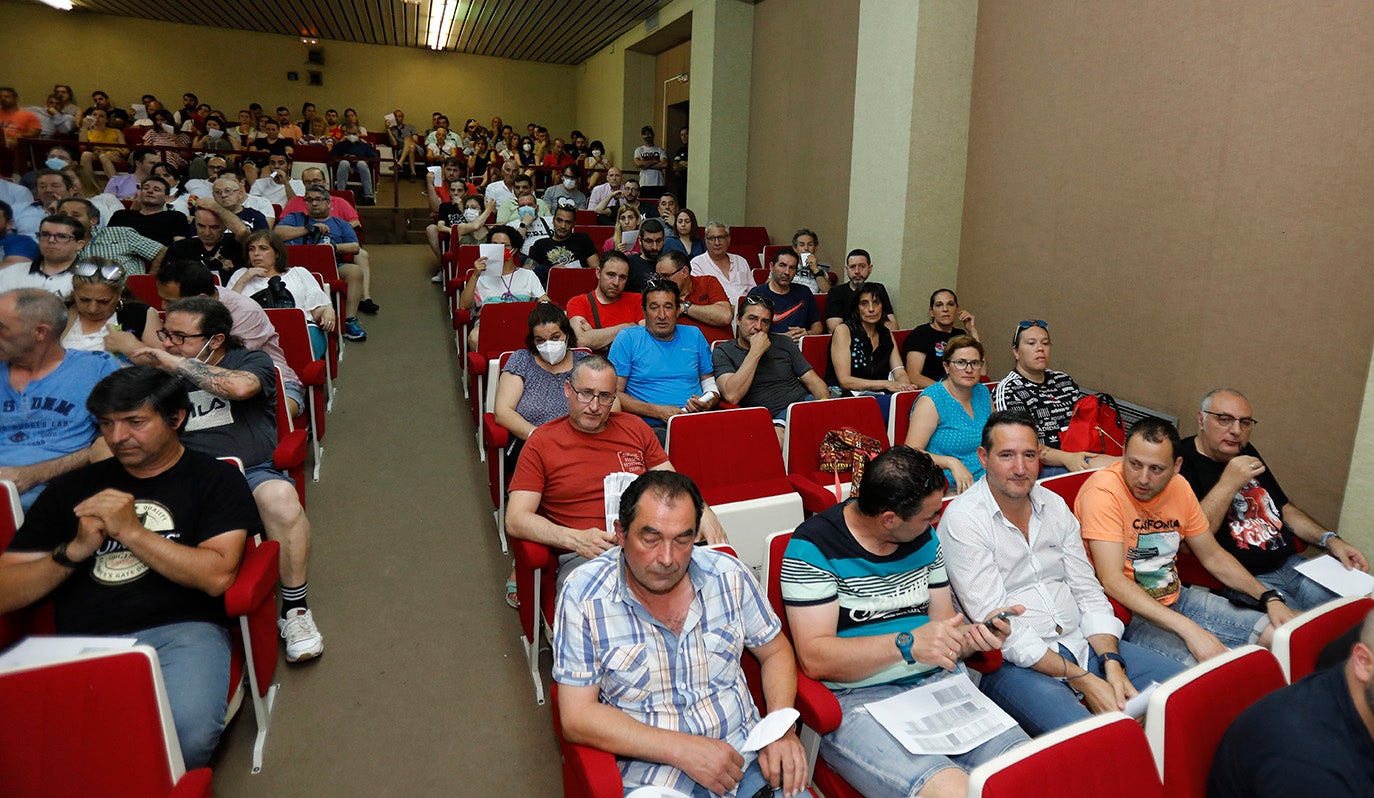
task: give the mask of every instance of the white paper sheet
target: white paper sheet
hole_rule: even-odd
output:
[[[919,685],[897,696],[863,705],[900,744],[913,754],[940,754],[951,755],[965,753],[1016,725],[1011,717],[977,689],[966,674],[961,672]]]
[[[438,166],[431,166],[426,168],[430,176],[432,184],[436,187],[443,185],[442,171],[442,167]]]
[[[505,248],[503,244],[479,244],[479,256],[486,259],[486,267],[494,274],[500,274],[504,258],[504,250]]]
[[[620,498],[629,485],[637,479],[638,475],[627,472],[614,472],[607,475],[603,481],[604,505],[605,509],[606,531],[613,533],[615,529],[614,522],[619,519],[620,511]]]
[[[386,113],[383,117],[388,126],[396,126],[396,119],[394,113]]]
[[[621,239],[627,251],[632,248],[637,240],[639,234],[639,230],[621,231]]]
[[[0,670],[36,664],[62,662],[88,652],[132,648],[137,642],[135,638],[60,636],[31,636],[24,639],[0,656]]]
[[[137,120],[149,119],[146,107],[144,104],[135,103],[131,105],[131,109],[134,113],[134,119]]]
[[[690,798],[690,796],[671,788],[659,786],[645,786],[636,789],[628,794],[625,798]]]
[[[1336,558],[1329,555],[1323,555],[1308,560],[1297,566],[1297,571],[1343,597],[1366,596],[1374,592],[1374,576],[1359,570],[1347,570]]]
[[[1148,686],[1138,691],[1137,695],[1127,700],[1124,710],[1125,714],[1137,720],[1143,716],[1147,709],[1150,696],[1158,686],[1158,682],[1151,682]]]
[[[779,739],[792,729],[800,714],[796,709],[790,707],[777,710],[768,714],[752,729],[740,751],[746,753],[757,751]]]

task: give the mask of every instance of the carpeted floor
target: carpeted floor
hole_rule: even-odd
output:
[[[362,319],[370,340],[346,346],[334,409],[329,415],[321,481],[308,485],[308,513],[313,526],[310,603],[325,639],[325,655],[310,664],[278,667],[280,690],[261,774],[249,774],[255,717],[247,701],[227,730],[213,765],[215,793],[227,796],[561,796],[560,764],[548,706],[537,706],[520,650],[518,615],[503,602],[502,585],[511,563],[500,551],[486,485],[486,466],[477,460],[473,424],[459,384],[460,373],[442,292],[428,281],[434,261],[426,246],[371,246],[374,294],[382,312]]]

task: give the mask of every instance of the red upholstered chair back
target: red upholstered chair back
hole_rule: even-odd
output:
[[[488,303],[482,307],[478,329],[477,352],[489,358],[497,358],[501,353],[525,348],[525,337],[528,332],[528,316],[535,306],[536,302],[508,302],[506,303]]]
[[[796,403],[790,407],[788,417],[786,462],[788,474],[809,474],[820,471],[819,446],[828,431],[842,427],[850,427],[877,440],[887,448],[887,426],[875,397],[865,396]]]
[[[1111,713],[1091,718],[1037,738],[977,768],[970,776],[969,796],[981,798],[1009,798],[1052,793],[1058,798],[1101,798],[1106,795],[1127,798],[1162,798],[1164,793],[1145,735],[1137,722],[1121,713]],[[1110,766],[1084,767],[1084,763],[1109,763]]]
[[[830,360],[830,353],[831,335],[827,334],[803,336],[800,349],[803,355],[817,375],[824,381],[828,372]]]
[[[911,415],[915,404],[922,391],[906,391],[893,394],[889,408],[889,429],[891,437],[891,444],[894,446],[903,444],[909,428]]]
[[[573,297],[589,293],[596,289],[598,282],[598,273],[596,269],[589,267],[579,268],[555,268],[550,270],[548,280],[547,291],[550,301],[562,308],[566,308],[569,300]]]
[[[1099,469],[1093,469],[1069,473],[1047,478],[1039,481],[1041,486],[1059,495],[1072,509],[1082,485]]]
[[[1315,670],[1317,659],[1325,647],[1361,622],[1374,608],[1374,599],[1366,596],[1336,599],[1303,613],[1276,631],[1272,647],[1289,683],[1295,683]]]
[[[163,302],[157,292],[156,281],[156,276],[151,274],[141,274],[139,275],[129,275],[126,281],[129,291],[135,299],[149,305],[159,311],[163,309]]]
[[[667,451],[675,469],[694,480],[709,504],[719,504],[793,492],[786,478],[781,449],[768,409],[755,407],[674,416],[668,422]]]
[[[327,244],[300,244],[286,247],[288,255],[288,263],[292,266],[301,266],[312,272],[320,273],[328,280],[338,280],[337,265],[332,247]]]

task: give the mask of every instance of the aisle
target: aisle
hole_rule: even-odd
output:
[[[246,704],[229,727],[214,763],[216,793],[223,796],[561,796],[559,759],[548,707],[537,707],[520,652],[518,615],[504,604],[501,587],[510,564],[499,552],[487,491],[485,466],[477,461],[471,421],[466,414],[441,291],[428,282],[432,257],[425,247],[372,246],[373,286],[382,313],[361,319],[371,338],[346,348],[337,402],[329,415],[321,481],[307,486],[314,541],[309,600],[327,644],[322,658],[310,664],[278,667],[280,691],[262,774],[248,773],[255,722]]]

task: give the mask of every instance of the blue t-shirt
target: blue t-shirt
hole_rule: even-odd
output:
[[[991,413],[991,395],[989,389],[982,383],[973,386],[971,401],[975,413],[971,418],[961,404],[948,393],[943,380],[925,389],[923,396],[930,397],[936,407],[939,417],[939,422],[925,448],[929,453],[958,458],[975,480],[983,478],[984,470],[977,456],[977,450],[981,442],[982,431]],[[945,469],[945,476],[950,485],[955,484],[951,473]]]
[[[778,294],[771,290],[766,282],[749,290],[748,294],[768,297],[774,305],[772,327],[772,332],[785,333],[790,327],[799,327],[807,330],[814,324],[819,324],[822,320],[813,292],[808,287],[794,283],[787,294]]]
[[[86,402],[94,385],[101,379],[119,368],[117,361],[107,353],[67,350],[61,364],[51,373],[28,384],[22,392],[15,391],[11,385],[9,363],[0,362],[0,466],[26,466],[69,455],[90,445],[97,435],[96,419],[86,410]],[[46,485],[42,483],[21,494],[21,505],[27,511]]]
[[[346,244],[357,243],[356,233],[347,222],[333,215],[324,220],[315,220],[300,212],[295,212],[285,216],[279,221],[279,226],[302,227],[311,230],[307,235],[284,243],[288,245],[321,244]],[[314,225],[321,221],[327,225],[330,231],[329,235],[321,236],[313,229]]]
[[[656,338],[644,327],[635,327],[624,330],[615,338],[608,355],[619,376],[627,378],[626,394],[646,403],[682,407],[690,397],[701,395],[700,378],[713,373],[711,350],[699,328],[679,324],[672,339],[665,341]],[[652,425],[662,425],[661,421],[646,419]]]
[[[18,256],[33,260],[39,256],[38,244],[34,238],[16,233],[11,233],[0,239],[0,259]]]

